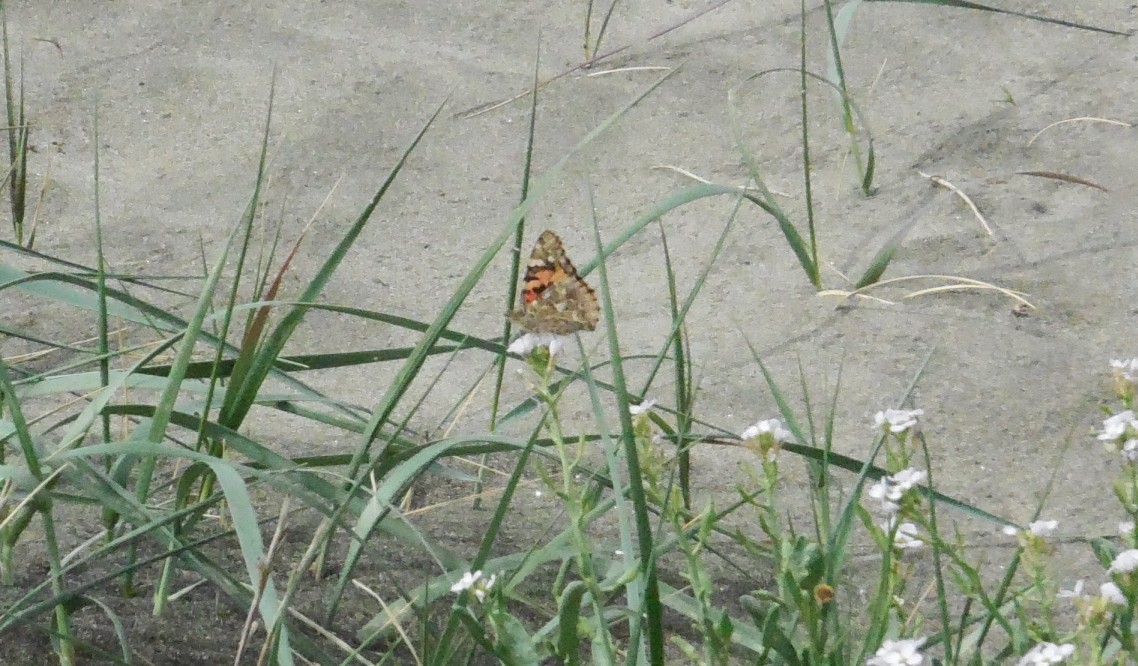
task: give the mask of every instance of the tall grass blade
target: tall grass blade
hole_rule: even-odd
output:
[[[647,499],[641,482],[642,476],[628,401],[628,395],[605,261],[602,257],[597,264],[601,297],[609,349],[621,437],[630,482],[629,495],[633,506],[637,541],[637,553],[640,559],[640,571],[643,581],[643,609],[637,609],[630,623],[630,648],[626,664],[637,664],[636,638],[643,626],[646,630],[648,641],[648,661],[655,666],[665,664],[662,607],[653,546],[653,533],[649,515]],[[594,237],[599,256],[603,247],[598,226],[594,220]],[[641,622],[641,611],[644,615]]]
[[[694,408],[694,392],[691,388],[692,371],[691,362],[686,352],[686,327],[678,300],[675,274],[667,241],[666,231],[661,223],[660,227],[668,294],[669,309],[672,322],[672,332],[661,351],[660,360],[664,358],[669,342],[672,349],[673,378],[676,415],[675,436],[676,434],[678,479],[684,510],[691,510],[690,478],[691,464],[690,447],[684,446],[691,429],[691,418]],[[699,283],[692,291],[699,291]],[[642,393],[647,393],[647,383]]]
[[[916,4],[925,4],[985,11],[1028,19],[1051,24],[1114,35],[1123,36],[1130,36],[1133,31],[1120,31],[1092,26],[1091,25],[1050,18],[1040,15],[999,8],[963,0],[864,0],[870,2],[904,2]]]
[[[752,179],[760,191],[762,197],[746,196],[749,200],[762,202],[763,207],[774,217],[780,229],[812,285],[817,289],[822,288],[819,265],[814,261],[810,247],[802,237],[783,209],[779,205],[761,177],[755,158],[743,141],[736,101],[738,88],[729,91],[729,116],[736,145],[743,157]],[[765,72],[749,77],[745,83],[762,76]]]
[[[14,429],[17,440],[27,468],[39,487],[48,478],[34,443],[18,397],[10,380],[6,364],[0,359],[0,390]],[[49,576],[53,594],[61,596],[65,588],[57,534],[55,527],[51,498],[45,493],[35,498],[34,507],[40,516],[44,532],[43,536],[50,571]],[[57,602],[54,606],[56,653],[62,666],[70,666],[75,660],[75,646],[71,631],[70,613],[66,604]]]
[[[96,296],[98,305],[97,318],[97,348],[99,356],[99,375],[100,385],[105,391],[110,382],[109,320],[107,314],[106,269],[101,220],[100,189],[100,145],[98,119],[98,109],[93,113],[94,177],[94,216],[96,236]],[[111,416],[103,415],[101,419],[101,436],[103,442],[109,442],[111,438]],[[108,469],[110,464],[109,459],[106,463]]]
[[[535,51],[530,102],[529,124],[527,130],[525,153],[522,175],[520,205],[528,198],[536,133],[537,105],[540,75],[540,55],[541,35],[539,30]],[[505,296],[506,312],[512,311],[516,303],[518,290],[517,288],[523,256],[522,250],[526,221],[523,216],[516,228]],[[497,355],[495,381],[492,396],[490,423],[491,432],[497,431],[502,386],[504,381],[507,357],[504,353]],[[476,499],[473,505],[476,510],[480,508],[484,476],[488,460],[485,456],[479,469],[478,482],[475,488]],[[512,319],[504,316],[502,341],[509,340],[512,329]],[[588,59],[588,38],[587,34],[589,18],[586,16],[586,59]],[[591,13],[592,0],[590,0],[588,12]]]
[[[860,144],[857,139],[858,130],[850,100],[845,73],[841,58],[841,48],[844,44],[853,16],[863,0],[851,0],[844,5],[835,17],[832,7],[832,0],[825,0],[824,5],[830,42],[830,49],[828,55],[828,79],[838,87],[836,99],[841,109],[844,129],[849,137],[850,152],[854,159],[857,170],[861,177],[861,187],[865,196],[872,193],[873,162],[871,153],[869,163],[864,165]]]
[[[13,228],[17,243],[31,245],[31,238],[25,238],[24,226],[27,177],[28,128],[26,122],[24,102],[24,74],[21,66],[18,100],[14,98],[14,85],[11,64],[7,20],[6,3],[0,3],[0,38],[2,42],[4,73],[5,101],[9,150],[9,194]]]

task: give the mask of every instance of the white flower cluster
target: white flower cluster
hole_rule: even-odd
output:
[[[1129,463],[1138,462],[1138,419],[1132,410],[1127,410],[1109,417],[1103,421],[1103,428],[1097,437],[1108,449],[1120,452],[1124,460]]]
[[[1059,645],[1045,642],[1036,645],[1018,661],[1019,666],[1049,666],[1063,662],[1075,652],[1075,646],[1071,644]]]
[[[900,503],[904,495],[915,486],[923,482],[927,477],[927,472],[913,468],[908,468],[898,472],[894,475],[883,477],[870,487],[867,494],[870,498],[881,501],[880,509],[887,515],[895,515],[900,509]]]
[[[876,652],[874,656],[867,660],[866,666],[922,666],[925,662],[924,656],[920,651],[927,638],[916,639],[886,640]]]
[[[483,579],[482,571],[476,571],[474,572],[467,572],[449,589],[453,593],[459,594],[467,589],[471,589],[473,594],[479,603],[483,602],[488,593],[496,582],[496,575],[492,575],[487,579]]]
[[[874,426],[879,429],[887,427],[890,433],[898,434],[911,430],[915,432],[919,430],[918,420],[925,412],[921,409],[909,410],[888,409],[875,413]]]
[[[743,431],[740,438],[744,441],[758,437],[764,434],[772,434],[776,442],[783,443],[793,441],[793,435],[787,430],[781,427],[781,422],[777,419],[767,419],[756,423]]]
[[[572,336],[527,332],[512,342],[507,349],[507,353],[525,356],[535,349],[541,347],[547,347],[551,356],[557,355],[567,342],[572,339]]]
[[[1114,375],[1118,378],[1132,384],[1138,383],[1138,357],[1126,360],[1112,360],[1111,365]]]

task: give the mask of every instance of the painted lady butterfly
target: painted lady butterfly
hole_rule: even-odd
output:
[[[519,308],[510,313],[510,319],[521,328],[532,333],[564,335],[583,330],[593,331],[599,321],[600,310],[594,290],[578,275],[574,266],[567,256],[561,240],[555,232],[546,229],[539,237],[534,247],[527,265],[523,283],[522,302]]]

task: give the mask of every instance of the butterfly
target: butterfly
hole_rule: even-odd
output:
[[[542,334],[564,335],[583,330],[593,331],[599,320],[600,310],[595,292],[578,274],[574,266],[567,256],[562,241],[555,232],[546,229],[536,242],[527,265],[523,285],[521,306],[508,315],[513,322],[528,332]]]

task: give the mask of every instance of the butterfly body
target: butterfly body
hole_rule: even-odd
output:
[[[567,256],[562,241],[554,231],[546,230],[539,237],[527,262],[520,307],[509,314],[511,320],[525,330],[532,333],[564,335],[583,330],[593,331],[599,321],[600,311],[595,292],[578,274],[574,266]]]

